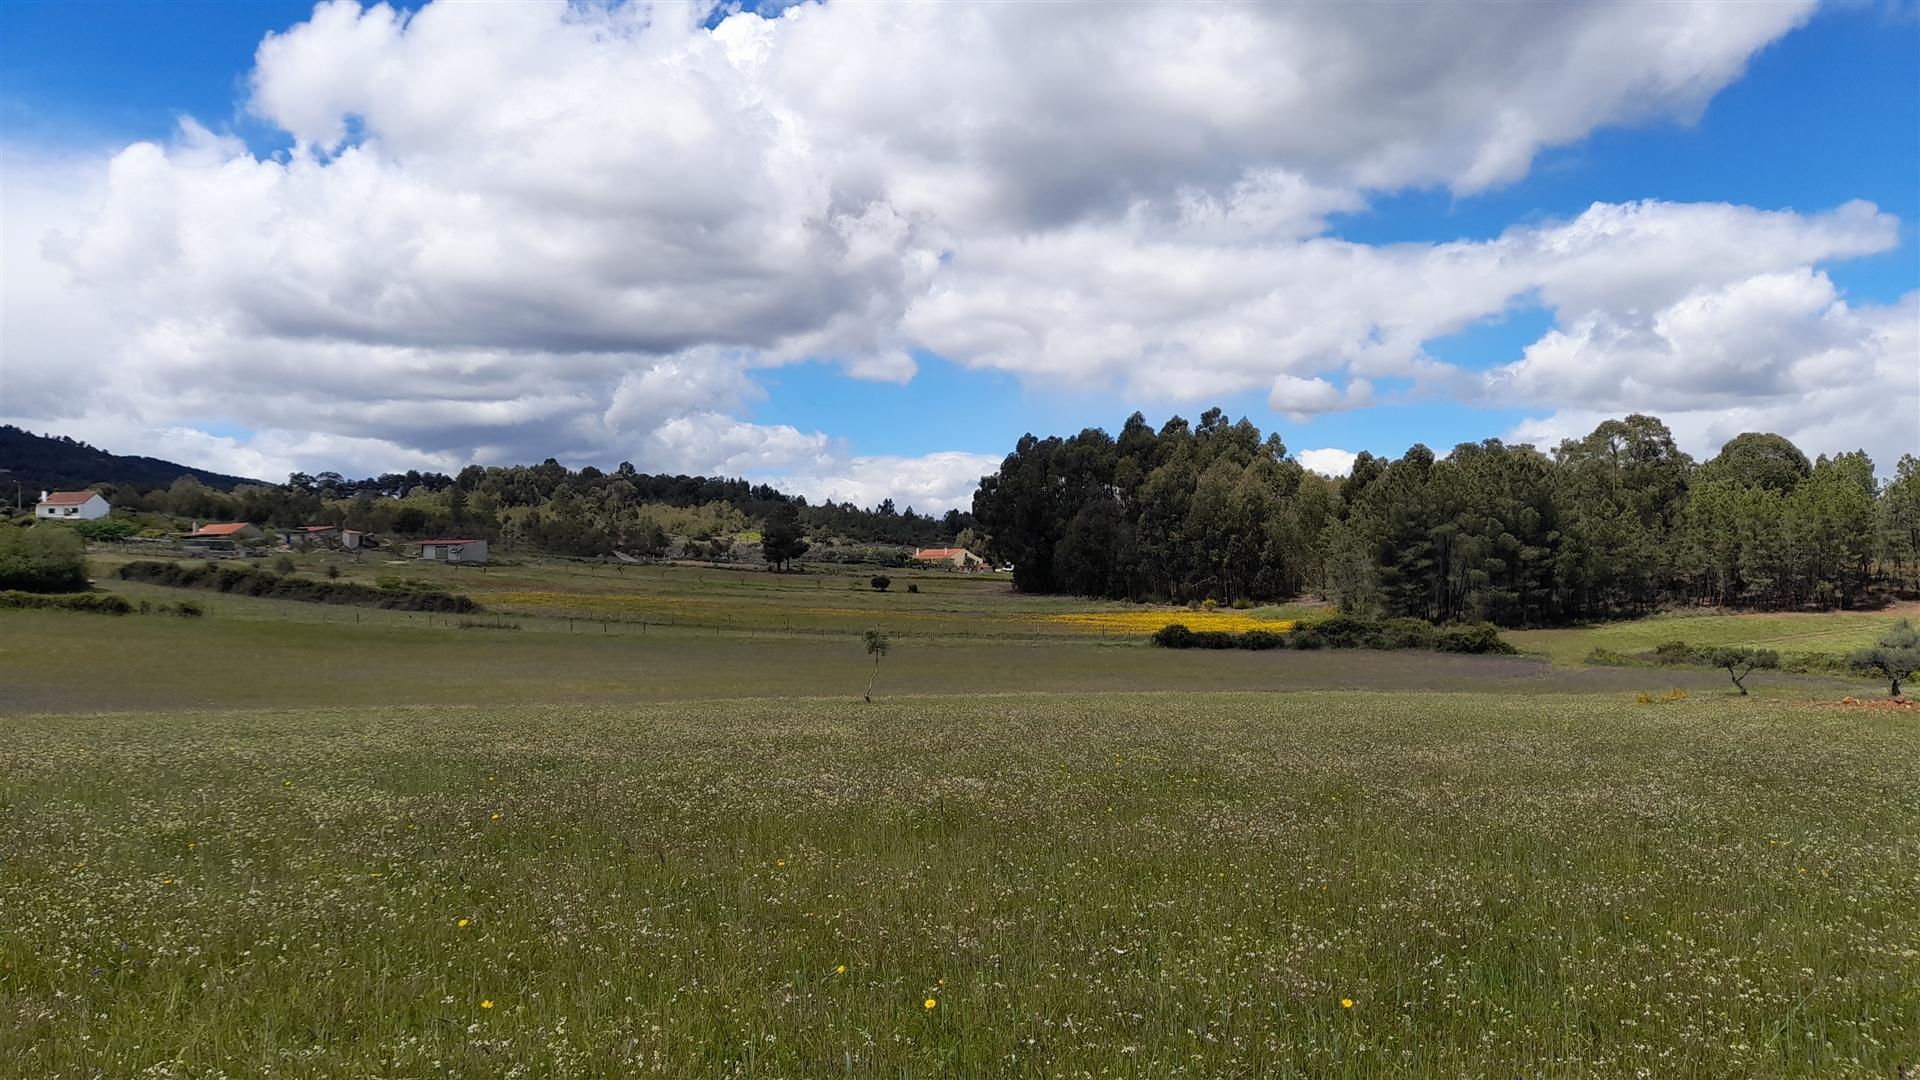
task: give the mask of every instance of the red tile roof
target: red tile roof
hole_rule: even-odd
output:
[[[56,506],[74,506],[83,505],[94,497],[98,493],[90,491],[81,491],[50,492],[41,500],[42,504]]]
[[[917,559],[946,559],[955,557],[967,549],[958,548],[918,549],[913,557]]]
[[[251,527],[249,523],[238,523],[210,524],[202,526],[190,535],[190,537],[211,538],[229,537]]]

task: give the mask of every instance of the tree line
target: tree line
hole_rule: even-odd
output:
[[[974,516],[997,558],[1012,562],[1019,590],[1139,600],[1267,601],[1317,593],[1351,611],[1452,622],[1534,625],[1643,613],[1666,604],[1815,609],[1855,607],[1894,594],[1920,594],[1920,459],[1907,454],[1884,485],[1864,451],[1812,459],[1779,434],[1743,433],[1702,464],[1678,449],[1667,426],[1651,415],[1612,420],[1547,452],[1494,439],[1459,445],[1443,458],[1419,444],[1392,461],[1362,452],[1344,479],[1314,474],[1290,457],[1281,439],[1215,408],[1193,425],[1176,416],[1156,430],[1136,412],[1115,436],[1093,427],[1067,438],[1025,436],[975,494]]]
[[[395,536],[474,535],[562,555],[603,556],[615,551],[658,556],[690,541],[704,554],[720,554],[733,534],[750,530],[756,522],[791,511],[803,532],[869,544],[925,546],[952,540],[972,525],[971,515],[956,510],[939,517],[896,508],[890,498],[871,508],[831,501],[814,504],[765,484],[742,479],[642,473],[624,461],[609,473],[591,465],[574,471],[550,458],[537,466],[467,467],[456,474],[411,471],[353,480],[334,473],[294,473],[285,484],[246,483],[224,491],[189,476],[144,492],[105,485],[115,506],[201,520],[244,521],[277,529],[324,523]]]

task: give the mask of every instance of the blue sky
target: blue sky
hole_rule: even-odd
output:
[[[1582,293],[1579,282],[1553,283],[1553,267],[1542,267],[1540,289],[1518,287],[1504,303],[1463,303],[1464,328],[1434,333],[1417,330],[1419,360],[1443,365],[1442,375],[1408,366],[1413,358],[1353,360],[1380,332],[1260,363],[1259,334],[1285,336],[1286,326],[1250,325],[1229,302],[1183,326],[1141,325],[1130,312],[1105,313],[1096,294],[1040,301],[1048,282],[991,276],[981,252],[1072,236],[1060,223],[995,218],[1021,193],[1021,171],[1030,168],[1055,191],[1061,164],[1007,160],[991,132],[979,146],[949,146],[931,158],[975,156],[980,185],[1011,191],[985,212],[917,194],[929,187],[924,162],[889,163],[874,180],[870,163],[846,173],[838,162],[822,167],[835,191],[858,191],[857,206],[886,200],[955,267],[956,316],[945,322],[915,306],[919,289],[948,287],[943,277],[869,280],[858,267],[798,268],[796,279],[825,273],[825,293],[811,294],[804,280],[789,286],[799,311],[766,312],[742,303],[743,320],[765,318],[768,328],[736,333],[716,315],[662,346],[651,333],[618,327],[594,347],[623,357],[570,391],[578,416],[542,396],[540,380],[499,375],[484,387],[469,381],[477,365],[471,356],[446,356],[446,398],[414,406],[422,413],[450,412],[484,398],[488,417],[512,416],[498,439],[457,438],[495,420],[450,420],[442,433],[404,434],[361,422],[342,380],[290,389],[285,407],[255,411],[261,388],[191,394],[172,411],[116,427],[106,406],[63,417],[37,399],[72,401],[53,392],[58,361],[35,341],[16,336],[7,342],[8,381],[0,384],[0,414],[42,428],[76,425],[113,449],[200,455],[194,465],[277,468],[300,455],[306,467],[386,467],[413,453],[430,463],[541,454],[541,446],[581,463],[633,457],[643,465],[738,471],[820,485],[854,497],[911,490],[916,466],[901,465],[891,477],[875,459],[919,459],[948,452],[1000,454],[1023,432],[1069,432],[1092,424],[1114,429],[1136,408],[1157,423],[1176,411],[1191,418],[1213,403],[1281,433],[1291,448],[1397,453],[1415,440],[1443,448],[1464,440],[1531,432],[1565,434],[1588,415],[1641,405],[1662,412],[1663,394],[1632,373],[1605,391],[1503,395],[1478,389],[1490,372],[1521,361],[1529,346],[1557,333],[1576,338],[1583,318],[1596,325],[1559,368],[1521,371],[1502,387],[1564,385],[1569,371],[1612,363],[1660,366],[1638,344],[1628,351],[1617,343],[1645,338],[1664,324],[1657,314],[1597,297],[1578,319],[1566,295]],[[1310,137],[1287,135],[1284,111],[1235,129],[1204,100],[1186,104],[1192,124],[1219,125],[1227,151],[1196,151],[1194,160],[1139,164],[1160,151],[1125,145],[1079,147],[1067,113],[1088,103],[1060,95],[1066,160],[1084,151],[1089,173],[1069,179],[1067,190],[1088,189],[1106,175],[1123,175],[1141,213],[1176,205],[1177,192],[1153,187],[1170,173],[1186,192],[1225,197],[1236,181],[1277,171],[1334,191],[1313,226],[1275,235],[1269,248],[1278,259],[1302,254],[1315,241],[1343,240],[1388,263],[1461,240],[1489,246],[1511,231],[1547,231],[1577,219],[1594,204],[1726,204],[1754,211],[1790,211],[1795,226],[1857,199],[1879,209],[1880,239],[1795,240],[1790,253],[1757,257],[1752,268],[1705,270],[1691,301],[1685,283],[1658,298],[1670,321],[1691,303],[1730,306],[1791,286],[1818,324],[1808,337],[1829,343],[1839,318],[1819,297],[1827,282],[1846,307],[1868,313],[1866,329],[1848,326],[1866,352],[1858,364],[1901,367],[1910,340],[1895,332],[1911,317],[1899,308],[1920,284],[1916,237],[1920,206],[1920,19],[1910,4],[1826,7],[1785,32],[1729,26],[1725,34],[1752,33],[1754,42],[1725,48],[1745,69],[1727,75],[1697,103],[1668,88],[1659,71],[1594,107],[1574,134],[1543,135],[1518,167],[1489,184],[1462,178],[1458,146],[1489,129],[1465,117],[1452,143],[1415,148],[1434,160],[1380,181],[1379,157],[1365,144],[1341,148],[1333,161]],[[39,179],[58,163],[106,185],[106,160],[147,139],[166,146],[170,168],[185,170],[190,159],[179,128],[184,116],[218,136],[237,138],[217,152],[247,161],[284,161],[312,142],[303,125],[327,122],[302,103],[394,92],[333,81],[323,86],[289,54],[263,64],[285,91],[264,105],[250,97],[256,51],[264,37],[305,23],[314,9],[304,3],[186,3],[13,3],[0,8],[4,55],[0,70],[0,146],[15,163],[33,162]],[[1765,399],[1743,400],[1733,381],[1713,393],[1701,392],[1704,376],[1670,398],[1677,410],[1694,417],[1682,434],[1703,446],[1724,435],[1723,425],[1752,419],[1799,423],[1802,439],[1834,438],[1848,427],[1877,429],[1873,450],[1920,444],[1920,420],[1907,411],[1915,399],[1896,396],[1885,411],[1848,422],[1843,416],[1794,416],[1785,403],[1795,396],[1781,384]],[[206,326],[278,322],[275,328],[233,348],[260,364],[262,355],[339,346],[392,351],[461,335],[429,325],[446,303],[424,305],[428,314],[377,329],[306,330],[338,315],[337,304],[322,314],[233,312],[256,299],[206,295],[233,286],[224,278],[181,303],[207,302]],[[938,57],[943,26],[855,26],[857,12],[825,10],[752,27],[768,31],[784,51],[813,47],[802,31],[850,49],[886,53],[889,35],[927,35]],[[348,141],[379,148],[396,175],[409,168],[438,176],[448,149],[422,137],[405,114],[379,115],[376,104],[363,116],[349,103],[336,110],[356,136]],[[551,328],[582,317],[570,312],[532,321],[540,327],[502,326],[494,338],[478,331],[462,347],[503,349],[528,357],[527,364],[572,369],[570,337]],[[1076,343],[1013,339],[975,346],[977,327],[1015,321],[1050,303],[1067,304],[1082,321]],[[352,31],[377,28],[353,8],[333,31],[302,34],[298,45],[338,69],[373,39]],[[407,63],[457,35],[455,19],[395,21],[382,45],[416,45]],[[1255,338],[1247,358],[1214,370],[1203,360],[1189,379],[1177,367],[1224,332]],[[672,298],[673,312],[760,285],[758,265],[748,274],[720,267],[698,293]],[[215,391],[230,381],[226,368],[176,358],[153,376],[171,387],[190,374]],[[575,112],[631,110],[670,117],[666,106],[618,87]],[[1125,215],[1097,199],[1070,207],[1066,223],[1092,229],[1121,229]],[[1522,84],[1517,73],[1512,97],[1550,121],[1566,110],[1550,96],[1567,91]],[[825,130],[840,124],[838,109],[872,118],[866,98],[813,102],[808,120]],[[490,313],[541,291],[504,277],[479,290],[492,298]],[[749,17],[720,14],[669,32],[698,37],[743,28]],[[694,267],[716,260],[676,245],[677,262],[660,272],[663,295]],[[152,349],[161,315],[144,326],[129,326],[107,347],[122,350]],[[127,284],[99,284],[76,259],[68,260],[73,288],[110,298]],[[1372,386],[1370,403],[1354,409],[1325,400],[1358,379]],[[72,235],[89,236],[88,214],[99,212],[96,204],[60,207]],[[872,318],[848,314],[888,288],[901,290],[896,305]],[[1203,267],[1231,250],[1172,236]],[[1425,97],[1443,96],[1476,75],[1440,72]],[[1559,28],[1543,24],[1535,41],[1513,47],[1549,50],[1562,46]],[[1086,355],[1085,343],[1124,323],[1110,354]],[[322,147],[315,160],[324,175],[345,175],[335,147]],[[964,502],[950,481],[940,493],[923,475],[923,499]],[[415,235],[401,222],[382,241],[405,246],[410,236],[436,236],[423,224]],[[726,211],[713,220],[759,212],[766,201],[755,196]],[[1390,121],[1386,109],[1355,104],[1356,122]],[[39,239],[26,236],[28,215],[15,212],[9,230],[20,245]],[[957,69],[943,76],[954,94],[964,96],[971,73]],[[530,73],[533,101],[559,83],[543,74]],[[605,117],[560,113],[556,130],[577,119],[605,130]],[[734,194],[746,184],[723,172],[706,183]],[[691,194],[672,203],[682,215],[707,212]],[[751,152],[724,149],[718,159],[739,170]],[[634,43],[667,30],[626,25]],[[1809,371],[1807,358],[1785,357],[1780,370]],[[645,289],[646,274],[637,270],[621,281],[629,289]],[[679,173],[692,174],[708,164],[690,152]],[[643,240],[676,232],[671,215]],[[1762,348],[1726,334],[1727,350]],[[524,55],[502,55],[503,70],[528,63]],[[1351,90],[1356,98],[1376,92],[1362,77]],[[902,357],[911,356],[916,374],[902,382]],[[643,66],[652,53],[637,52],[620,62]],[[1670,93],[1675,100],[1643,107],[1645,97]],[[926,138],[925,131],[907,127],[898,141]],[[1215,393],[1189,394],[1187,386],[1219,385]],[[1362,43],[1381,30],[1363,27],[1353,32]],[[605,258],[581,255],[587,274]],[[677,176],[670,170],[654,183],[672,186]],[[845,208],[850,196],[833,195],[828,203]],[[1379,95],[1397,92],[1383,74]],[[457,331],[474,320],[447,316]],[[1125,342],[1138,342],[1139,356],[1127,356]],[[565,34],[551,19],[539,31]],[[1268,380],[1291,381],[1292,391],[1277,389]],[[1221,76],[1240,77],[1226,59]],[[1685,366],[1688,356],[1678,353],[1669,366]],[[302,362],[288,358],[287,371],[302,370]],[[608,153],[605,142],[582,153]],[[502,129],[486,125],[476,140]],[[302,282],[309,292],[333,287]],[[973,460],[947,466],[964,472]],[[142,444],[117,446],[115,436]],[[122,191],[129,201],[147,193]]]

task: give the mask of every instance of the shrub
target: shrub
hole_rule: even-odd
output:
[[[173,609],[175,614],[182,617],[200,617],[205,614],[205,610],[199,603],[188,600],[183,600],[174,605]]]
[[[326,565],[325,574],[329,580],[336,580],[340,578],[342,574],[340,567],[336,564],[331,564]]]
[[[1496,627],[1491,622],[1441,627],[1431,647],[1438,651],[1456,653],[1485,655],[1496,654],[1503,655],[1516,653],[1515,649],[1500,636]]]
[[[71,522],[70,527],[85,540],[94,541],[111,541],[122,540],[132,536],[139,530],[133,522],[116,518],[102,518],[97,520]]]
[[[295,572],[296,565],[293,559],[288,555],[281,555],[273,561],[273,570],[277,573],[283,575],[289,575]]]
[[[1176,623],[1167,625],[1153,634],[1151,639],[1155,645],[1166,648],[1183,649],[1194,647],[1194,633],[1185,625]]]
[[[1286,641],[1285,635],[1272,631],[1256,629],[1245,631],[1239,635],[1238,644],[1240,648],[1259,651],[1283,648]]]
[[[1205,630],[1192,633],[1192,643],[1193,647],[1204,649],[1230,649],[1235,647],[1237,643],[1234,634],[1226,631],[1214,630]]]
[[[879,592],[886,592],[892,583],[890,577],[883,575],[876,575],[870,579],[869,584],[872,589]]]
[[[1712,650],[1694,646],[1682,641],[1674,640],[1659,644],[1651,651],[1650,658],[1658,663],[1675,664],[1706,664],[1711,662]]]
[[[0,527],[0,589],[42,593],[83,592],[89,585],[84,543],[72,530],[55,527]]]
[[[192,566],[151,561],[127,563],[119,569],[120,578],[182,588],[202,589],[230,594],[308,602],[376,607],[397,610],[466,614],[481,611],[481,606],[469,597],[397,579],[381,579],[381,587],[372,588],[357,583],[282,576],[248,566],[210,563]]]
[[[907,587],[907,591],[911,594],[918,594],[920,590],[917,584],[910,583]]]
[[[1303,625],[1293,631],[1291,644],[1300,649],[1334,648],[1382,648],[1382,628],[1378,620],[1368,616],[1349,614],[1339,614],[1320,621]]]
[[[133,604],[122,597],[110,594],[90,592],[66,594],[47,594],[16,591],[0,592],[0,609],[50,609],[102,614],[125,615],[135,611]]]
[[[1380,628],[1380,647],[1387,649],[1435,649],[1438,635],[1434,625],[1422,619],[1401,617],[1387,620]]]

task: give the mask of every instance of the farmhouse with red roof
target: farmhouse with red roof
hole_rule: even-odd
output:
[[[109,502],[97,491],[86,490],[82,491],[43,491],[35,509],[35,518],[40,519],[65,520],[95,520],[106,517],[111,509]]]

